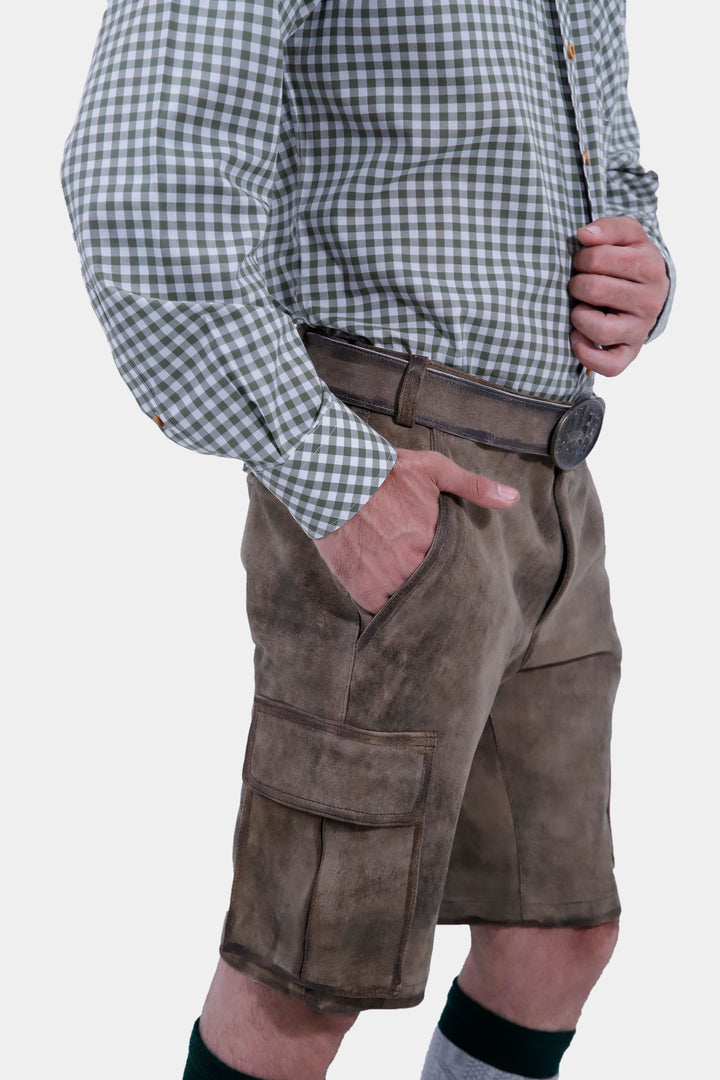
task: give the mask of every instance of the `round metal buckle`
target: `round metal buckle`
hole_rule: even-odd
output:
[[[590,452],[598,439],[604,418],[605,404],[601,398],[594,396],[573,406],[557,423],[552,433],[550,441],[550,456],[560,470],[570,470],[582,462]]]

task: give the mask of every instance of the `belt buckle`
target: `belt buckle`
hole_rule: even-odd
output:
[[[605,404],[601,398],[593,396],[570,408],[560,419],[553,430],[550,440],[550,456],[557,467],[565,471],[575,468],[588,456],[598,439],[604,418]]]

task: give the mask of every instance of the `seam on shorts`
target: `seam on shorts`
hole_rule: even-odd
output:
[[[550,906],[560,908],[582,905],[583,904],[593,904],[615,899],[615,893],[612,892],[598,897],[594,897],[587,899],[571,901],[566,901],[550,904],[543,902],[529,902],[525,906],[530,908],[535,907],[545,907]],[[466,906],[477,904],[477,897],[470,897],[463,899],[443,900],[442,907],[459,906],[467,907]]]
[[[576,915],[570,911],[557,911],[552,917],[528,917],[522,920],[501,918],[496,915],[478,914],[471,909],[470,911],[461,909],[459,913],[448,912],[438,919],[438,925],[489,925],[511,927],[546,928],[584,928],[595,927],[617,921],[622,913],[622,908],[616,900],[611,906],[598,913],[594,912]]]
[[[398,993],[402,985],[402,972],[410,934],[417,905],[417,900],[420,882],[420,866],[424,833],[425,816],[427,811],[427,799],[434,756],[434,750],[425,750],[424,774],[418,804],[424,809],[414,827],[413,848],[409,866],[405,898],[403,930],[397,953],[394,975],[394,986]]]
[[[356,669],[360,638],[363,631],[362,618],[359,611],[356,610],[357,628],[355,641],[352,649],[343,696],[342,713],[341,724],[347,724],[347,717],[354,674]]]
[[[566,592],[576,564],[576,553],[573,543],[569,524],[564,515],[558,495],[558,485],[565,474],[556,469],[556,473],[553,483],[553,500],[563,543],[563,563],[560,575],[554,590],[539,617],[532,632],[528,646],[524,653],[518,671],[524,670],[527,659],[533,650],[540,630],[549,616],[556,608]]]
[[[566,901],[552,905],[542,902],[531,902],[526,905],[529,908],[546,907],[550,906],[560,908],[572,907],[587,904],[593,904],[603,902],[610,900],[615,900],[615,891],[594,898],[571,901]]]
[[[224,948],[227,953],[241,961],[246,960],[270,976],[278,976],[298,990],[304,996],[305,991],[320,991],[337,1000],[350,1000],[354,998],[375,997],[388,1000],[404,999],[424,993],[427,985],[425,981],[410,983],[404,986],[402,995],[397,990],[389,990],[384,986],[374,986],[364,987],[357,990],[345,990],[340,994],[336,986],[308,980],[300,983],[299,976],[294,975],[286,969],[272,963],[268,963],[265,958],[241,946],[231,945]]]
[[[298,981],[302,982],[308,947],[310,922],[316,904],[319,880],[325,851],[324,836],[325,818],[319,817],[319,837],[320,849],[309,902],[307,908],[303,937],[302,956],[298,971]]]
[[[516,861],[518,877],[518,902],[521,918],[525,917],[523,894],[523,875],[519,836],[516,821],[515,807],[511,792],[497,731],[491,712],[487,720],[492,734],[504,787],[510,808],[516,851]]]
[[[529,667],[522,667],[518,670],[518,674],[522,674],[523,672],[538,671],[549,668],[553,668],[557,669],[600,656],[609,656],[614,658],[615,654],[611,648],[595,649],[591,652],[581,654],[577,656],[573,656],[567,660],[551,661],[541,664],[534,664]]]
[[[300,709],[293,705],[256,693],[254,699],[254,711],[275,712],[284,718],[305,728],[319,729],[332,732],[335,727],[344,727],[337,720],[314,713],[308,710]],[[398,731],[385,732],[379,729],[370,729],[348,726],[343,729],[343,735],[362,743],[372,743],[380,746],[390,738],[394,740],[401,739],[402,742],[422,750],[434,749],[437,741],[437,732],[424,730]]]
[[[411,858],[409,862],[403,914],[403,927],[393,967],[392,989],[397,994],[402,986],[402,974],[406,951],[416,905],[419,881],[419,867],[423,833],[423,826],[421,822],[414,826],[413,847]]]
[[[313,809],[309,808],[307,800],[300,799],[302,805],[298,806],[293,802],[284,802],[276,796],[280,795],[290,799],[297,799],[298,797],[282,788],[274,786],[270,789],[263,790],[259,783],[251,778],[251,782],[248,786],[258,785],[254,789],[265,797],[282,805],[321,817],[326,816],[323,811],[341,811],[355,816],[360,815],[373,819],[368,821],[353,820],[350,824],[357,824],[367,827],[384,827],[383,822],[388,819],[395,821],[399,815],[395,813],[379,813],[367,814],[352,807],[325,802],[312,802]],[[415,824],[410,815],[418,815],[417,804],[408,815],[408,820],[400,822],[398,827],[411,827]]]
[[[250,812],[254,796],[252,789],[247,788],[245,795],[241,813],[239,817],[237,832],[233,845],[233,861],[236,866],[239,862],[241,852],[245,850],[247,838],[249,831]]]
[[[594,903],[603,902],[610,899],[614,899],[615,893],[610,893],[599,897],[595,897],[585,900],[565,901],[551,904],[547,904],[543,902],[529,902],[524,906],[529,907],[547,906],[560,907],[575,906],[588,903]],[[477,901],[476,895],[462,899],[442,900],[442,907],[475,905]]]

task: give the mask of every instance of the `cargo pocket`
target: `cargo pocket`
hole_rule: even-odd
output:
[[[268,965],[288,972],[300,985],[333,988],[342,996],[390,996],[401,986],[404,949],[415,906],[421,836],[430,769],[436,737],[434,732],[377,732],[346,726],[261,698],[256,698],[243,775],[246,791],[236,843],[236,881],[230,923],[245,950]]]

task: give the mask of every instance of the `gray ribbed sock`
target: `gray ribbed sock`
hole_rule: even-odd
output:
[[[421,1080],[523,1080],[516,1075],[505,1072],[476,1059],[457,1047],[436,1028],[431,1040],[421,1076]],[[557,1075],[550,1080],[559,1080]]]
[[[456,979],[452,985],[430,1045],[421,1080],[557,1080],[560,1061],[572,1038],[575,1031],[546,1031],[531,1029],[499,1016],[468,996],[460,987]]]

